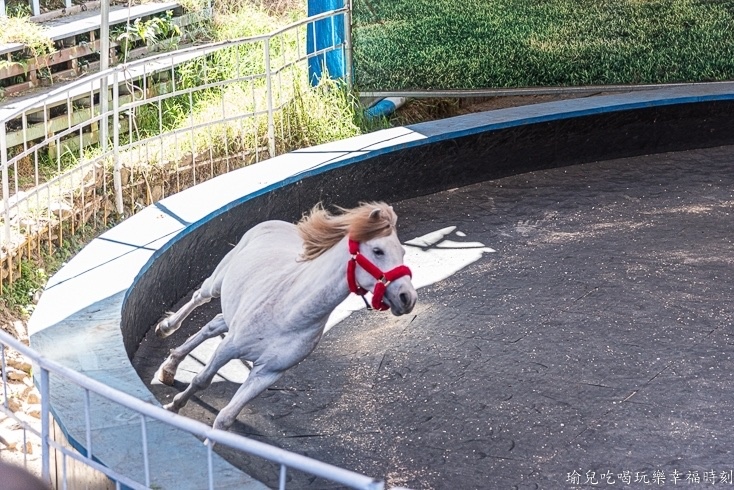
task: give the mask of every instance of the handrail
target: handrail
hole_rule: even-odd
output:
[[[161,54],[119,65],[74,81],[38,97],[19,102],[3,110],[0,122],[0,135],[11,134],[21,126],[14,121],[21,119],[25,143],[12,153],[3,136],[0,141],[3,193],[1,210],[8,247],[17,246],[11,240],[10,224],[12,213],[21,216],[21,202],[26,207],[65,199],[67,195],[56,187],[68,179],[73,187],[75,179],[81,189],[81,209],[84,209],[85,183],[90,175],[96,175],[96,165],[112,157],[117,159],[120,151],[135,147],[147,148],[152,140],[178,136],[205,126],[240,119],[268,117],[268,148],[270,156],[275,155],[275,130],[273,113],[284,108],[283,94],[274,95],[275,85],[282,89],[282,77],[288,81],[286,70],[326,52],[329,48],[306,52],[306,41],[287,55],[270,56],[271,40],[320,20],[337,17],[348,12],[348,6],[291,23],[266,34],[210,43]],[[212,449],[216,443],[275,462],[281,466],[281,489],[285,486],[286,468],[292,468],[354,488],[377,490],[385,488],[382,481],[230,433],[214,429],[200,422],[177,415],[99,382],[47,358],[0,331],[0,342],[32,359],[42,397],[42,422],[43,475],[49,477],[49,452],[55,450],[65,458],[75,459],[132,488],[146,488],[150,483],[147,449],[146,418],[162,422],[203,439],[207,447],[210,488],[213,488]],[[190,90],[176,86],[178,75],[172,74],[175,67],[192,60],[203,59],[222,50],[258,43],[262,46],[264,57],[273,63],[249,72],[243,71],[241,79],[228,82],[265,80],[267,109],[258,104],[244,114],[220,114],[221,118],[205,123],[192,123],[184,128],[152,136],[135,134],[136,138],[121,141],[119,123],[112,124],[110,129],[111,145],[103,144],[96,156],[81,158],[75,167],[40,184],[36,175],[36,186],[21,195],[18,181],[20,159],[34,160],[38,175],[38,153],[56,147],[56,159],[60,157],[65,138],[78,137],[81,145],[92,125],[107,128],[106,120],[119,121],[122,114],[147,104],[159,106],[167,97],[191,97],[195,90],[225,87],[226,83],[204,83]],[[145,486],[102,465],[89,454],[85,456],[49,439],[51,404],[49,375],[62,378],[84,389],[88,405],[89,393],[95,393],[114,403],[140,414],[143,435]],[[149,76],[162,72],[171,72],[171,89],[148,93],[146,85]],[[119,88],[123,83],[143,79],[144,98],[138,99],[131,86],[131,99],[122,99]],[[112,99],[106,109],[93,97],[103,86],[112,87]],[[52,107],[67,105],[68,117],[49,115]],[[88,109],[71,108],[79,98],[89,101]],[[104,164],[101,168],[102,180],[91,179],[93,185],[106,185]],[[53,216],[48,205],[40,216],[39,221]],[[115,198],[122,199],[121,186],[115,181]],[[330,49],[346,49],[348,43],[341,41]],[[105,199],[113,193],[109,187],[102,195]],[[87,413],[87,439],[89,444],[89,413]],[[45,136],[39,138],[38,127],[43,127]],[[253,152],[264,151],[257,142]],[[18,196],[10,196],[10,183]],[[36,121],[34,115],[40,112],[42,117]],[[252,84],[253,96],[257,85]]]
[[[151,64],[163,60],[170,60],[173,55],[180,55],[200,52],[204,52],[209,49],[213,49],[212,53],[225,48],[246,44],[261,42],[278,36],[290,30],[349,11],[345,6],[334,10],[309,17],[305,19],[299,20],[266,34],[225,40],[180,49],[173,52],[161,53],[141,59],[117,65],[106,70],[81,78],[47,93],[40,97],[27,100],[22,102],[15,111],[9,113],[0,123],[4,123],[35,107],[55,97],[82,85],[87,85],[91,81],[95,81],[118,72],[124,72],[140,66]]]
[[[57,362],[46,358],[0,329],[0,345],[5,344],[35,362],[34,370],[39,374],[35,382],[44,384],[43,378],[48,378],[43,372],[60,376],[86,390],[104,397],[124,407],[151,419],[163,422],[171,426],[188,432],[203,439],[205,444],[210,448],[215,444],[222,444],[234,449],[295,469],[356,489],[373,490],[383,490],[384,482],[358,473],[291,452],[229,432],[212,428],[198,421],[173,413],[162,408],[145,402],[139,399],[79,373]],[[46,409],[42,411],[42,423],[47,427],[49,411],[46,403]],[[45,450],[49,448],[46,440],[41,442]],[[47,386],[41,386],[41,392],[47,391]]]

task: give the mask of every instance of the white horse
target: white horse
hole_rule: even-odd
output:
[[[177,413],[196,392],[207,387],[218,370],[233,358],[253,363],[250,374],[227,405],[220,411],[213,424],[214,428],[228,430],[246,404],[281,377],[286,370],[303,360],[318,344],[330,313],[352,292],[363,295],[369,290],[373,291],[372,306],[381,310],[390,309],[395,316],[412,312],[417,299],[409,269],[403,264],[404,250],[396,234],[397,215],[386,203],[364,203],[358,207],[333,214],[317,206],[296,225],[280,221],[263,222],[247,232],[234,249],[227,254],[213,273],[192,296],[191,301],[156,325],[156,333],[163,338],[172,334],[195,308],[221,295],[222,312],[179,347],[172,350],[160,369],[159,378],[163,383],[171,385],[180,362],[197,346],[207,339],[228,332],[203,370],[195,376],[186,390],[178,394],[166,408]]]

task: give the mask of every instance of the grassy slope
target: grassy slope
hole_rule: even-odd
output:
[[[668,82],[734,79],[734,0],[690,0],[466,0],[460,3],[449,0],[373,0],[369,2],[355,2],[355,62],[357,81],[360,89],[461,88]]]

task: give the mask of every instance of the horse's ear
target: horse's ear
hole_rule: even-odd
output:
[[[380,208],[376,208],[372,210],[369,216],[369,219],[375,221],[380,219],[381,215],[381,210]]]

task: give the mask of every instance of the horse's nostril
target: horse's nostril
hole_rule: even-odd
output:
[[[399,297],[402,304],[406,306],[409,304],[409,296],[405,293],[400,293]]]

